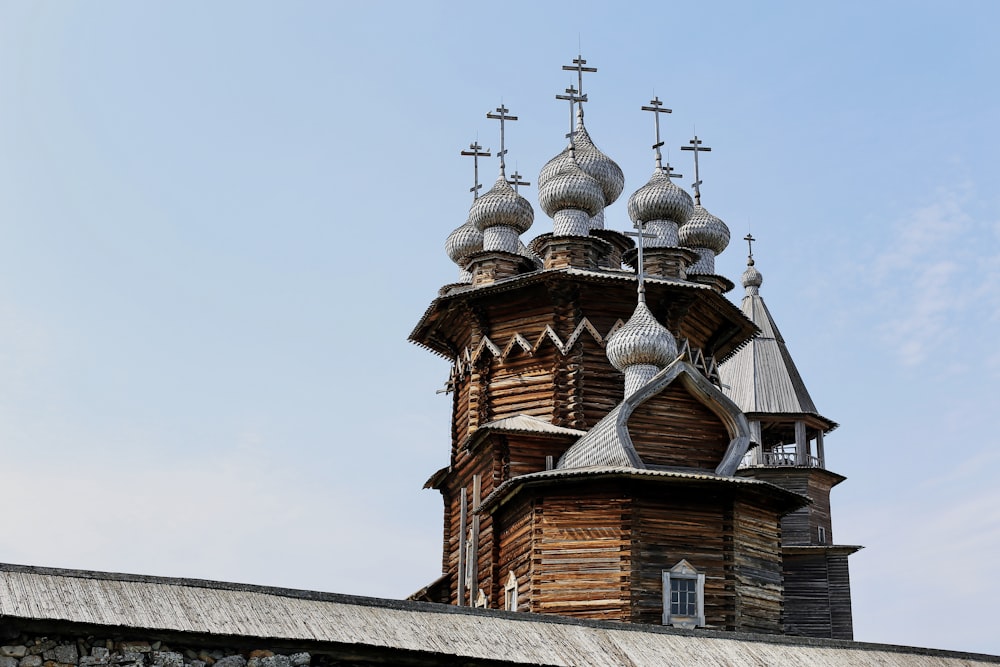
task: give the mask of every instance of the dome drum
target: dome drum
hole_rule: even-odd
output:
[[[563,209],[555,212],[553,217],[554,225],[553,232],[554,236],[588,236],[591,228],[591,216],[585,211],[574,209]]]
[[[507,225],[499,225],[486,228],[483,232],[483,251],[497,251],[515,254],[519,254],[520,242],[519,233],[518,229]]]
[[[646,222],[644,226],[644,231],[648,234],[655,234],[655,238],[644,239],[644,244],[650,248],[675,247],[679,246],[678,224],[671,220],[656,219]]]

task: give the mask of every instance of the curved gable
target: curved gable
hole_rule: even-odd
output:
[[[560,458],[557,468],[569,468],[599,465],[621,465],[642,469],[649,465],[668,465],[678,467],[705,467],[714,470],[716,474],[730,476],[734,474],[750,443],[748,422],[739,408],[689,363],[679,358],[615,408]],[[657,453],[657,442],[685,444],[671,447],[670,463],[659,463],[642,458],[641,450],[653,459],[664,457]],[[638,449],[630,431],[635,414],[635,434],[640,434]],[[683,398],[683,405],[674,405],[674,398]],[[685,410],[693,411],[697,418],[684,414]],[[646,427],[658,424],[663,430]],[[699,448],[706,445],[704,456]],[[695,429],[704,429],[700,436]]]

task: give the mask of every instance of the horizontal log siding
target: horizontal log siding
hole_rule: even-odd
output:
[[[586,340],[578,345],[582,347],[581,364],[582,368],[580,385],[582,398],[582,415],[584,423],[583,430],[589,430],[624,399],[624,376],[611,365],[607,358],[605,349],[592,340]]]
[[[832,638],[853,640],[853,629],[852,608],[848,556],[840,554],[829,554],[828,559],[828,566],[830,594]]]
[[[530,503],[524,501],[503,508],[502,515],[496,516],[498,554],[496,560],[497,564],[494,589],[498,608],[503,608],[504,600],[504,590],[509,572],[513,571],[518,583],[518,611],[529,611],[531,598],[532,550],[532,538],[534,527],[534,513]]]
[[[705,615],[707,624],[719,628],[732,628],[735,619],[734,585],[731,568],[732,554],[731,517],[721,500],[706,498],[701,491],[694,492],[689,499],[682,493],[672,490],[657,499],[645,498],[636,501],[632,523],[632,562],[631,621],[661,625],[663,609],[662,571],[670,569],[684,558],[705,577]]]
[[[630,575],[629,501],[617,496],[592,494],[587,496],[552,496],[536,501],[533,539],[530,611],[604,620],[628,621],[628,595]]]
[[[504,479],[529,473],[545,470],[546,456],[552,456],[555,463],[572,443],[572,439],[559,440],[551,438],[534,438],[520,434],[511,434],[506,437],[508,449]]]
[[[451,581],[450,600],[452,604],[457,603],[458,570],[461,516],[461,488],[467,488],[468,515],[467,530],[472,527],[473,493],[473,475],[479,474],[481,481],[481,499],[486,498],[497,486],[502,474],[502,463],[490,442],[490,446],[480,447],[474,456],[463,450],[453,463],[453,469],[445,484],[444,494],[450,505],[447,515],[447,534],[444,546],[446,571],[450,576]],[[491,555],[487,550],[492,548],[492,519],[488,519],[484,516],[480,521],[479,555],[477,561],[480,580],[492,573],[483,571],[491,566]],[[483,557],[486,552],[485,564]]]
[[[733,510],[733,526],[734,570],[736,583],[737,605],[736,629],[744,632],[782,633],[782,621],[783,587],[780,521],[774,510],[752,505],[744,501],[736,501]]]
[[[747,476],[767,481],[810,498],[812,503],[785,516],[782,520],[783,545],[818,545],[818,527],[824,527],[826,534],[826,544],[833,544],[832,524],[830,506],[830,492],[833,484],[840,479],[831,475],[822,469],[812,468],[777,467],[773,468],[750,468],[741,472],[741,476]]]
[[[528,414],[551,422],[553,407],[553,356],[550,350],[533,357],[519,356],[508,358],[504,363],[496,362],[493,366],[488,391],[489,414],[486,421],[493,421],[520,414]]]
[[[832,631],[831,605],[828,560],[826,554],[784,554],[785,605],[785,630],[786,634],[829,638],[833,636]]]
[[[635,449],[645,464],[654,465],[693,467],[714,470],[722,459],[728,446],[730,438],[726,429],[719,418],[688,392],[680,382],[676,382],[638,407],[629,419],[628,427]]]

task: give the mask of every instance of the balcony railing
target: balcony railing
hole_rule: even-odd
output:
[[[817,456],[805,455],[800,458],[796,452],[783,452],[779,451],[761,452],[752,450],[744,456],[739,468],[767,467],[808,467],[823,468],[823,463]]]

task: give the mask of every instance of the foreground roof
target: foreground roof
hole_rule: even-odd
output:
[[[0,564],[0,623],[22,622],[85,628],[113,628],[119,633],[184,633],[190,636],[225,636],[225,640],[267,640],[313,647],[316,652],[352,656],[355,661],[369,650],[397,651],[412,664],[505,664],[618,666],[623,665],[761,665],[766,664],[828,666],[871,664],[887,666],[952,666],[1000,663],[1000,657],[853,642],[705,631],[688,631],[656,626],[628,625],[528,614],[215,582],[42,568]]]

